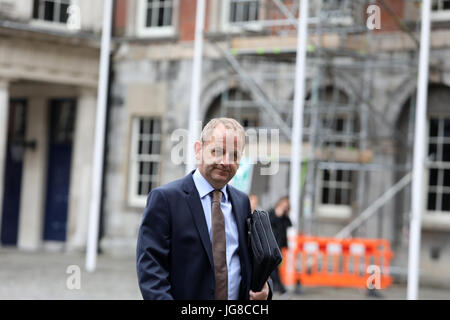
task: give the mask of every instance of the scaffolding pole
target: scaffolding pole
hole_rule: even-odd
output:
[[[102,35],[100,59],[96,119],[95,132],[92,181],[92,186],[90,206],[88,232],[86,262],[86,271],[93,272],[96,268],[96,264],[98,244],[99,225],[101,204],[101,195],[103,172],[104,146],[105,140],[105,131],[107,111],[108,77],[109,79],[110,52],[113,6],[113,0],[105,0],[104,5]]]
[[[292,149],[290,169],[290,202],[292,215],[291,216],[294,232],[297,233],[299,229],[300,195],[300,184],[301,180],[300,175],[301,170],[302,150],[303,122],[304,101],[305,93],[306,60],[308,17],[308,0],[301,0],[299,10],[299,20],[297,49],[296,68],[295,86],[293,122],[292,139]]]
[[[200,101],[201,74],[202,70],[203,44],[203,36],[205,16],[205,0],[197,0],[196,17],[194,52],[191,98],[190,102],[189,123],[188,141],[186,153],[187,154],[186,163],[186,174],[189,174],[196,167],[195,165],[194,144],[196,140],[198,132],[198,126],[200,119],[199,117]]]
[[[419,275],[419,260],[421,236],[421,214],[423,210],[423,198],[422,194],[423,178],[425,166],[425,133],[428,85],[429,56],[430,22],[431,0],[422,0],[421,25],[421,31],[419,65],[417,97],[417,103],[415,119],[415,134],[413,163],[412,194],[410,228],[408,276],[407,296],[408,300],[418,300]]]

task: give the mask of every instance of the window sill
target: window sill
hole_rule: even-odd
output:
[[[352,210],[350,206],[338,205],[319,205],[317,209],[317,212],[318,218],[322,219],[341,220],[347,220],[351,218],[352,214]]]
[[[145,209],[147,200],[147,196],[143,198],[132,197],[134,198],[132,199],[129,198],[127,201],[127,207],[131,209],[141,210]]]
[[[441,212],[432,213],[426,212],[422,217],[422,229],[426,230],[443,231],[450,231],[450,213],[439,213]]]
[[[60,32],[73,33],[80,31],[81,30],[77,30],[69,29],[66,23],[54,22],[47,21],[43,20],[33,19],[30,21],[30,25],[34,27],[42,29],[58,31]]]
[[[450,10],[441,10],[437,11],[432,11],[431,14],[431,21],[435,22],[444,21],[450,21]]]
[[[174,27],[163,27],[159,28],[141,28],[137,30],[136,35],[138,38],[157,39],[168,39],[173,38],[177,35]]]
[[[221,32],[226,33],[237,34],[241,34],[245,32],[253,34],[261,34],[264,30],[263,26],[261,23],[255,22],[250,22],[246,23],[235,23],[237,24],[229,23],[224,23],[221,29]]]

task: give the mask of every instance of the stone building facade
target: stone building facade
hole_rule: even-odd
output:
[[[98,34],[101,29],[102,5],[92,7],[89,1],[80,1],[77,7],[80,11],[73,29],[68,28],[70,1],[13,1],[5,0],[0,2],[0,71],[1,87],[0,118],[2,122],[0,126],[0,182],[0,205],[2,209],[1,230],[1,243],[5,246],[16,246],[21,249],[36,250],[44,247],[74,249],[83,249],[85,245],[89,196],[94,131],[96,108],[99,54]]]
[[[143,15],[141,1],[123,1],[121,36],[114,59],[114,76],[109,124],[106,184],[104,204],[105,232],[102,242],[103,248],[115,252],[133,251],[148,189],[184,176],[185,166],[173,163],[171,153],[177,142],[172,135],[175,130],[181,128],[187,129],[191,85],[195,12],[193,4],[188,1],[173,1],[173,16],[169,26],[149,26],[133,15]],[[330,72],[324,71],[320,86],[327,98],[327,90],[338,91],[344,102],[354,108],[354,120],[365,125],[365,150],[360,149],[361,130],[353,128],[354,139],[358,145],[338,144],[338,149],[326,161],[359,164],[366,151],[370,154],[367,169],[338,170],[334,183],[340,186],[341,197],[345,193],[352,199],[337,204],[325,201],[326,184],[330,182],[329,171],[317,169],[315,174],[314,221],[314,234],[332,236],[383,194],[411,169],[407,155],[411,153],[411,147],[408,143],[408,126],[411,122],[410,105],[416,94],[417,47],[409,35],[401,32],[392,17],[382,10],[382,30],[371,35],[371,44],[365,48],[377,58],[378,63],[364,65],[364,59],[337,54],[329,58]],[[236,58],[243,70],[255,80],[270,101],[292,101],[294,96],[295,43],[289,36],[274,38],[274,34],[256,31],[245,36],[232,26],[229,9],[236,5],[233,1],[212,1],[207,1],[200,111],[203,123],[213,116],[223,115],[234,116],[248,127],[271,128],[275,122],[264,109],[254,104],[247,108],[223,110],[223,96],[239,96],[241,101],[258,99],[245,83],[234,76],[228,61],[216,46],[231,46],[231,50],[242,51],[253,49],[260,45],[274,42],[282,54],[261,53],[235,54]],[[446,97],[450,92],[448,66],[449,46],[448,11],[434,7],[431,58],[429,121],[444,126],[450,119],[450,108]],[[358,231],[360,236],[390,239],[396,253],[393,270],[401,275],[407,265],[407,236],[409,201],[407,188],[386,205]],[[433,282],[435,271],[444,269],[450,258],[450,248],[447,243],[450,229],[448,212],[437,212],[428,199],[423,221],[422,268]],[[289,140],[282,136],[279,172],[272,176],[261,176],[254,171],[251,192],[259,195],[261,207],[268,209],[280,197],[289,193]],[[416,31],[419,10],[416,4],[405,1],[390,1],[393,10]],[[138,136],[146,133],[157,140],[150,142],[155,147],[156,157],[139,158],[143,145]],[[307,64],[307,96],[311,96],[317,71],[313,64]],[[370,73],[368,105],[361,102],[364,74]],[[336,50],[334,36],[343,41],[340,37],[329,33],[322,44]],[[346,40],[349,47],[363,43],[356,32]],[[364,12],[353,12],[355,20],[364,19]],[[424,197],[428,197],[435,185],[424,189]],[[152,181],[145,186],[139,175]],[[447,197],[441,193],[441,210]],[[344,118],[339,122],[348,129]],[[260,1],[260,17],[262,10],[264,1]],[[249,13],[247,22],[254,23]],[[442,180],[440,185],[445,189],[446,182]],[[305,150],[309,142],[305,139]]]
[[[411,34],[400,31],[396,21],[385,9],[381,10],[381,29],[367,36],[362,31],[342,32],[342,24],[349,28],[353,24],[364,25],[365,7],[350,5],[349,23],[337,22],[340,27],[324,29],[322,36],[311,32],[309,43],[317,51],[309,50],[307,62],[305,129],[304,150],[308,154],[312,134],[318,136],[322,146],[316,150],[313,191],[313,234],[332,237],[411,170],[411,137],[408,133],[412,123],[417,81],[417,48],[419,9],[415,1],[386,1],[411,30]],[[153,188],[184,176],[186,167],[173,161],[172,153],[178,142],[173,135],[177,129],[187,129],[192,81],[196,0],[155,1],[137,0],[116,0],[104,177],[101,249],[108,253],[134,255],[137,235],[148,192]],[[236,117],[247,128],[279,128],[270,113],[259,103],[254,91],[236,73],[220,48],[227,48],[245,73],[252,78],[268,100],[277,102],[279,116],[289,127],[293,115],[289,113],[295,93],[294,80],[296,37],[292,27],[278,33],[259,25],[258,21],[280,18],[280,13],[269,6],[270,0],[255,1],[207,0],[200,108],[203,123],[215,116],[224,115]],[[100,27],[101,6],[90,6],[87,10],[92,19],[82,19],[82,30],[68,35],[59,31],[30,31],[1,26],[1,34],[14,33],[21,37],[2,37],[1,41],[23,42],[9,47],[28,54],[26,61],[58,62],[59,69],[50,68],[45,75],[35,76],[40,68],[17,69],[19,76],[13,76],[7,67],[1,67],[3,107],[11,97],[41,96],[35,104],[47,109],[50,97],[72,97],[77,101],[71,168],[66,247],[83,248],[85,243],[95,103],[98,45],[95,39]],[[450,188],[450,81],[450,12],[447,1],[443,0],[433,8],[433,29],[431,37],[430,73],[427,150],[434,156],[424,172],[427,182],[423,192],[426,206],[423,215],[421,266],[425,278],[431,283],[450,284],[450,278],[444,271],[450,260]],[[25,148],[21,194],[28,194],[20,210],[19,247],[29,248],[41,243],[46,189],[41,187],[48,179],[43,168],[48,167],[48,121],[39,109],[28,107],[28,117],[43,117],[38,121],[28,121],[27,135],[37,141],[36,149]],[[407,253],[410,189],[406,189],[384,205],[354,236],[390,239],[396,254],[392,270],[402,277],[407,265]],[[259,175],[261,164],[255,165],[250,192],[259,195],[261,208],[267,209],[275,204],[276,200],[289,192],[289,139],[280,134],[279,172],[271,176]],[[336,104],[338,112],[332,125],[311,126],[314,98],[326,108]],[[33,24],[31,0],[26,8],[23,0],[10,20]],[[37,59],[39,48],[45,48],[56,56]],[[33,51],[24,49],[34,37],[39,40]],[[328,119],[319,115],[319,123]],[[300,218],[300,229],[305,224]]]

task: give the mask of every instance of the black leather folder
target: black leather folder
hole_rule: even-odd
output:
[[[248,229],[248,240],[252,261],[252,269],[251,290],[255,292],[261,291],[265,283],[268,279],[270,275],[282,261],[282,256],[276,241],[272,230],[268,213],[264,211],[255,210],[251,216],[247,219]]]

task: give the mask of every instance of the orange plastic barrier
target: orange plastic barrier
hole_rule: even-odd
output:
[[[293,249],[282,249],[283,261],[280,267],[280,273],[281,281],[286,285],[295,285],[299,280],[302,286],[319,286],[385,289],[391,285],[393,280],[389,273],[390,262],[393,256],[389,242],[384,239],[343,239],[316,237],[299,236],[295,239],[289,239],[297,244]]]

